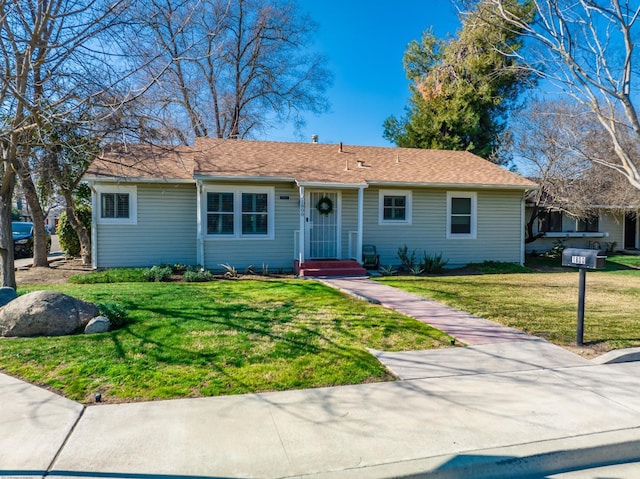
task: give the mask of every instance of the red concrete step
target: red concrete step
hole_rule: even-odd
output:
[[[357,269],[353,268],[349,269],[345,268],[337,269],[306,269],[302,268],[299,273],[299,276],[308,277],[331,276],[366,276],[367,274],[366,270],[362,269]]]
[[[357,261],[351,260],[310,260],[303,263],[299,269],[299,276],[313,277],[322,276],[366,276],[367,274],[366,270]]]

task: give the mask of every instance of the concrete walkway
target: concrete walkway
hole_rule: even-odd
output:
[[[449,307],[442,304],[396,288],[373,281],[367,278],[333,278],[322,280],[327,284],[346,293],[400,312],[432,326],[450,335],[460,342],[469,345],[494,344],[501,342],[508,342],[532,340],[540,339],[526,334],[521,331],[503,326]]]
[[[640,362],[596,365],[548,343],[520,334],[521,341],[506,341],[500,332],[469,316],[469,324],[480,324],[481,334],[458,332],[460,341],[474,337],[483,342],[472,347],[409,353],[373,352],[404,379],[396,382],[236,396],[124,404],[83,406],[7,376],[0,375],[0,477],[30,477],[140,479],[233,478],[382,478],[386,477],[463,478],[549,477],[577,478],[576,473],[591,465],[619,479],[640,477],[640,426]],[[453,326],[454,310],[438,308],[436,303],[429,305],[431,315]],[[419,314],[418,301],[411,304]]]

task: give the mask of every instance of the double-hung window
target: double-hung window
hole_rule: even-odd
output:
[[[411,224],[412,218],[412,196],[411,191],[399,190],[380,190],[379,195],[379,224]]]
[[[268,193],[246,193],[242,192],[242,235],[268,235]]]
[[[212,188],[206,192],[206,234],[212,238],[239,238],[272,239],[274,234],[273,219],[274,193],[273,188],[229,187]]]
[[[207,194],[207,234],[214,235],[234,235],[234,194],[231,192],[211,192]]]
[[[96,187],[98,206],[98,222],[102,224],[137,224],[137,188],[134,186],[113,186],[97,185]]]
[[[452,239],[476,239],[477,208],[477,195],[473,192],[447,192],[447,238]]]

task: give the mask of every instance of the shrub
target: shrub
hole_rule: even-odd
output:
[[[100,314],[108,318],[111,325],[111,329],[118,329],[123,327],[130,322],[126,309],[122,305],[112,302],[104,302],[102,303],[97,303],[96,306]]]
[[[225,271],[224,276],[230,278],[236,278],[240,275],[239,274],[236,268],[233,266],[227,263],[223,264],[219,264]]]
[[[168,266],[154,266],[144,271],[144,275],[147,280],[155,282],[160,282],[168,280],[173,273],[172,267]]]
[[[187,270],[183,276],[184,281],[189,282],[204,282],[209,281],[213,279],[213,275],[210,271],[206,270],[200,271]]]
[[[566,247],[564,239],[559,239],[554,242],[554,246],[547,252],[547,256],[552,258],[556,258],[557,259],[562,257],[562,253]]]
[[[424,270],[420,265],[416,265],[410,269],[410,273],[413,275],[417,276],[421,275],[424,271]]]
[[[75,231],[69,222],[65,211],[60,214],[57,228],[57,232],[61,248],[68,256],[77,257],[80,253],[80,242]],[[91,229],[91,207],[84,205],[76,206],[76,215],[82,224],[88,229],[89,233]]]
[[[399,247],[397,254],[401,262],[401,269],[408,271],[412,271],[416,265],[415,256],[416,254],[415,249],[410,255],[408,252],[408,248],[406,244],[402,247]]]
[[[177,263],[170,265],[172,272],[176,274],[184,272],[189,270],[192,267],[185,264]]]
[[[378,272],[383,276],[391,276],[395,274],[396,272],[392,264],[387,266],[380,266]]]
[[[448,260],[444,260],[442,257],[442,253],[429,255],[425,252],[421,263],[420,268],[424,273],[429,274],[437,274],[442,272],[444,268],[448,263]]]

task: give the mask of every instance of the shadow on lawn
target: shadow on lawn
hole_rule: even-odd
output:
[[[313,369],[329,369],[338,364],[351,365],[360,372],[354,381],[363,376],[367,381],[390,379],[389,375],[376,359],[368,353],[358,331],[365,327],[382,329],[384,335],[393,333],[396,327],[365,313],[371,306],[345,299],[341,294],[317,283],[296,283],[271,281],[259,284],[261,289],[274,291],[272,300],[253,301],[238,287],[199,291],[199,301],[189,306],[160,300],[141,310],[133,299],[122,302],[135,318],[132,323],[110,334],[118,358],[127,361],[142,353],[160,366],[207,368],[222,379],[248,392],[270,389],[290,388],[290,385],[273,384],[267,388],[250,384],[244,380],[242,368],[271,363],[275,365],[299,360]],[[301,383],[300,387],[332,385],[332,375],[326,375],[329,382],[318,384]],[[185,285],[184,294],[190,294],[189,286]],[[346,380],[338,373],[339,384]],[[286,294],[278,293],[278,289],[286,288]],[[347,300],[349,306],[339,306]],[[319,291],[321,300],[314,298]]]

